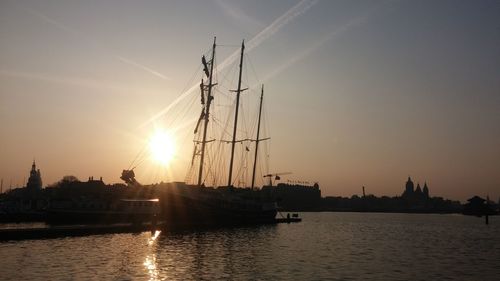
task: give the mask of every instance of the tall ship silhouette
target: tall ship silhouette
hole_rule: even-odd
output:
[[[271,190],[255,188],[255,183],[259,143],[270,138],[260,138],[261,128],[262,106],[264,91],[263,84],[260,93],[257,130],[255,138],[238,139],[237,134],[239,130],[238,125],[240,103],[242,93],[249,88],[242,88],[242,81],[245,45],[243,40],[239,57],[239,67],[237,88],[229,91],[235,94],[234,118],[231,130],[233,134],[228,134],[227,128],[223,129],[220,140],[213,139],[209,133],[211,122],[215,122],[212,116],[215,89],[218,84],[216,80],[216,38],[214,38],[209,60],[203,55],[201,61],[201,66],[203,70],[200,86],[200,98],[202,110],[194,129],[194,149],[186,182],[180,182],[151,185],[140,185],[136,179],[134,169],[123,170],[121,178],[130,186],[136,186],[142,193],[153,194],[159,198],[161,209],[160,219],[169,224],[207,224],[262,223],[273,222],[277,214],[278,207]],[[236,144],[254,143],[251,183],[250,187],[235,187],[235,152],[238,145],[240,150],[244,147]],[[230,145],[228,172],[224,176],[226,169],[221,165],[228,164],[221,157],[224,149],[213,149],[209,150],[209,146],[217,143],[221,145]],[[244,149],[247,154],[250,150],[247,145]],[[227,180],[224,185],[224,179],[227,175]]]

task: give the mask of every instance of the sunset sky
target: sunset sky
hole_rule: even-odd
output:
[[[349,196],[360,193],[363,185],[369,194],[394,196],[401,194],[408,175],[422,185],[427,181],[431,195],[464,201],[474,195],[488,196],[495,201],[500,197],[500,1],[234,1],[218,0],[196,1],[16,1],[0,0],[0,175],[4,191],[10,186],[23,186],[34,158],[41,172],[44,185],[54,183],[66,175],[74,175],[83,180],[101,177],[108,183],[120,182],[121,171],[128,168],[158,128],[170,130],[176,143],[175,157],[166,168],[148,158],[136,170],[138,180],[144,183],[185,180],[193,149],[192,132],[201,108],[196,103],[187,117],[177,118],[190,103],[199,100],[198,85],[203,73],[198,71],[201,55],[208,54],[214,37],[218,37],[217,62],[221,63],[237,50],[244,38],[247,46],[249,98],[258,96],[261,82],[265,84],[267,133],[270,137],[269,172],[293,172],[282,180],[319,182],[323,195]],[[224,70],[237,70],[233,59]],[[183,95],[193,85],[196,90]]]

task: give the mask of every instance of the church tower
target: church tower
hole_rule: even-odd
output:
[[[418,182],[417,187],[415,191],[415,193],[419,195],[422,194],[422,190],[419,183]]]
[[[427,185],[425,181],[423,189],[423,193],[425,197],[425,198],[429,198],[429,190]]]
[[[414,191],[414,184],[409,176],[408,179],[406,183],[405,190],[402,195],[404,197],[409,197],[413,195]]]
[[[42,188],[42,183],[40,169],[37,170],[35,161],[33,161],[32,167],[30,173],[30,174],[26,188],[33,190],[38,190]]]

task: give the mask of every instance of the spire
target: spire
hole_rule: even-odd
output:
[[[430,197],[429,196],[429,190],[426,182],[424,182],[423,193],[426,198]]]
[[[37,170],[35,160],[33,160],[32,166],[26,187],[32,189],[41,189],[42,185],[42,183],[40,169]]]
[[[422,194],[422,190],[419,183],[418,182],[415,192],[420,194],[421,192]]]

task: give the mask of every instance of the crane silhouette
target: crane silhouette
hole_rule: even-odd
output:
[[[283,175],[293,174],[290,172],[281,172],[279,173],[275,173],[267,174],[263,176],[264,178],[268,177],[269,179],[269,186],[273,186],[273,176],[275,181],[282,179],[279,177]]]

